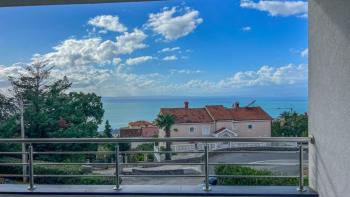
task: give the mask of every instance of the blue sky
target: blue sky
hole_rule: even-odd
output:
[[[8,88],[7,76],[23,72],[22,63],[30,63],[34,61],[45,61],[54,66],[53,77],[59,78],[66,75],[73,83],[73,90],[88,92],[95,92],[102,96],[155,96],[160,95],[189,96],[269,96],[273,97],[288,96],[307,96],[307,2],[302,0],[265,0],[200,0],[174,1],[85,5],[44,6],[12,8],[0,8],[0,87],[3,91]]]

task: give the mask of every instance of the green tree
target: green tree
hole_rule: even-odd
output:
[[[110,125],[108,120],[106,120],[105,124],[105,128],[103,132],[103,136],[108,138],[112,138],[112,130],[111,125]]]
[[[45,62],[36,62],[25,66],[25,72],[16,77],[9,77],[12,87],[11,92],[15,101],[23,101],[26,105],[24,110],[25,130],[26,136],[30,138],[56,138],[65,137],[69,138],[92,137],[98,137],[97,129],[99,124],[101,124],[104,112],[101,99],[102,98],[93,93],[69,92],[71,84],[66,76],[60,79],[50,76],[53,67],[48,66]],[[35,144],[35,151],[62,151],[67,150],[71,151],[78,150],[97,150],[97,145],[81,144]],[[15,137],[19,130],[18,121],[13,121],[12,119],[20,120],[17,112],[12,117],[0,125],[0,130],[6,129],[14,135],[7,137]],[[48,154],[47,158],[56,159],[65,159],[67,156],[53,157]]]
[[[307,137],[308,135],[308,115],[306,114],[299,114],[295,112],[283,112],[277,119],[273,121],[272,126],[272,136],[275,137]]]
[[[156,120],[155,119],[155,123],[160,129],[164,129],[165,133],[165,137],[170,138],[171,136],[171,128],[174,123],[175,123],[175,119],[176,119],[174,115],[170,114],[159,114]],[[171,151],[171,142],[167,141],[166,144],[166,151]],[[171,153],[169,152],[165,154],[165,160],[171,160]]]

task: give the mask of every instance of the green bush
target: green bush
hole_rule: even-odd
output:
[[[221,185],[262,185],[285,186],[289,186],[298,185],[298,178],[276,178],[278,177],[271,178],[267,178],[263,177],[259,178],[251,177],[246,178],[232,177],[218,177],[218,184]],[[259,170],[248,167],[228,165],[220,165],[216,166],[215,171],[216,175],[232,175],[243,176],[241,175],[248,176],[271,176],[275,175],[271,172],[266,170]],[[308,186],[308,180],[309,179],[305,178],[304,182],[306,186],[307,184]]]

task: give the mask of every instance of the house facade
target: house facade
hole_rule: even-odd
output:
[[[174,115],[176,119],[174,124],[171,129],[171,136],[174,137],[271,137],[271,126],[272,120],[271,116],[260,107],[241,107],[237,101],[231,108],[224,107],[223,105],[208,105],[202,108],[190,108],[188,102],[185,102],[183,108],[161,108],[160,113],[163,114],[170,114]],[[166,133],[162,130],[160,130],[159,136],[164,137]]]
[[[140,121],[130,122],[129,121],[128,127],[126,127],[120,128],[119,135],[120,138],[147,138],[158,137],[159,131],[158,127],[147,121],[141,120]],[[144,143],[141,142],[132,142],[131,144],[131,148],[135,148],[139,145]]]

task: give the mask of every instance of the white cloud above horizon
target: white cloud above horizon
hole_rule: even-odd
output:
[[[241,0],[240,5],[243,8],[255,9],[256,10],[267,12],[272,16],[285,16],[283,17],[290,16],[307,17],[308,9],[308,2],[303,0],[260,0],[256,1],[252,0]]]
[[[158,51],[158,53],[170,52],[177,51],[181,49],[180,47],[171,47],[173,48],[166,47],[168,48],[164,48]]]
[[[146,27],[151,28],[155,33],[163,36],[166,41],[172,41],[180,38],[186,36],[195,30],[203,21],[203,19],[199,17],[199,11],[188,8],[181,8],[173,7],[171,8],[164,8],[162,12],[156,13],[151,13],[147,22]]]
[[[191,74],[198,74],[204,72],[200,70],[181,69],[171,69],[170,72],[172,75],[175,74],[188,74],[186,75]]]
[[[101,28],[103,30],[108,31],[119,32],[123,32],[127,31],[127,27],[125,27],[121,22],[120,24],[119,18],[118,16],[106,15],[101,15],[90,19],[88,22],[89,25]]]
[[[167,56],[162,59],[165,61],[174,61],[178,59],[176,55],[170,55],[172,56]]]
[[[135,65],[143,63],[149,61],[153,59],[157,59],[155,57],[149,56],[139,56],[141,57],[129,58],[127,59],[126,62],[127,65]]]
[[[34,60],[48,60],[49,64],[55,66],[51,75],[57,80],[66,75],[73,84],[73,91],[94,92],[102,96],[134,96],[171,94],[176,95],[183,95],[188,93],[200,95],[205,95],[209,93],[216,93],[223,94],[248,87],[252,88],[299,84],[305,83],[307,79],[307,65],[296,65],[290,64],[283,66],[262,66],[254,70],[244,70],[234,73],[228,69],[226,73],[233,73],[218,79],[203,79],[203,74],[208,72],[204,69],[182,69],[175,67],[169,68],[167,64],[172,64],[176,60],[184,61],[190,57],[192,50],[182,46],[173,45],[169,42],[164,42],[152,52],[142,50],[152,45],[155,38],[149,35],[152,31],[162,36],[165,41],[174,41],[191,33],[204,21],[199,16],[199,12],[190,8],[164,8],[160,13],[150,14],[147,23],[148,28],[138,28],[128,31],[127,27],[120,23],[118,16],[104,15],[97,16],[87,21],[90,25],[115,33],[115,38],[108,35],[96,35],[79,38],[71,37],[62,41],[45,54],[32,56]],[[14,75],[24,72],[22,64],[15,64],[8,66],[0,65],[0,89],[8,88],[7,75]],[[158,55],[162,57],[156,63],[163,63],[161,70],[153,64],[154,68],[146,71],[132,66],[156,59]],[[246,25],[243,30],[250,31],[251,27]],[[304,51],[299,55],[303,56]]]
[[[301,57],[306,58],[308,57],[308,48],[305,49],[300,53]]]
[[[241,30],[244,32],[249,32],[253,29],[249,26],[244,26],[246,27],[242,27]]]

